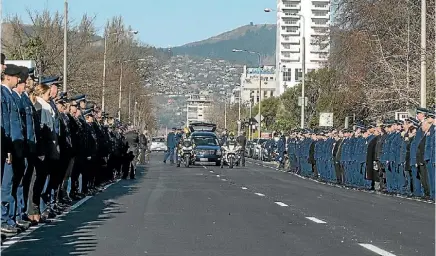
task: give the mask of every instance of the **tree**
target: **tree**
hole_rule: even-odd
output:
[[[107,48],[105,90],[105,112],[117,117],[120,82],[122,89],[121,93],[122,99],[122,121],[128,121],[129,108],[132,115],[130,121],[133,121],[133,109],[137,101],[138,113],[141,118],[141,123],[153,125],[156,121],[150,89],[145,84],[152,82],[157,65],[152,49],[145,45],[140,45],[134,38],[132,34],[126,33],[132,29],[125,25],[121,17],[113,17],[107,24],[105,31],[107,38]],[[63,16],[58,12],[52,13],[47,10],[40,12],[34,12],[28,11],[28,15],[31,21],[30,25],[23,24],[18,16],[13,16],[3,26],[2,46],[8,59],[36,59],[38,72],[44,76],[63,75]],[[94,23],[95,18],[84,14],[78,24],[70,21],[67,26],[68,36],[68,75],[67,86],[70,95],[84,92],[91,101],[100,102],[102,95],[104,39],[97,35]],[[123,75],[121,80],[121,62],[123,62]]]

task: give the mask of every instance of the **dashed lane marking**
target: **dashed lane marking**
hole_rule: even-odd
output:
[[[264,197],[265,195],[261,193],[253,193],[259,196]]]
[[[221,175],[217,175],[215,176],[219,178],[220,176]]]
[[[249,189],[246,187],[241,187],[241,189],[245,190]]]
[[[371,244],[367,244],[359,243],[359,245],[375,253],[380,256],[396,256],[396,255],[386,251],[378,247]]]
[[[227,181],[227,179],[221,179],[221,181]]]
[[[211,173],[215,173],[213,171],[209,171]]]
[[[308,219],[316,223],[321,224],[325,224],[326,222],[322,220],[318,219],[314,217],[305,217]]]
[[[276,204],[283,207],[287,207],[288,205],[284,203],[280,202],[275,202]]]

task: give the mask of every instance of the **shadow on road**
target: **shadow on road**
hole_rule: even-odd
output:
[[[117,216],[124,213],[123,206],[117,203],[117,199],[137,193],[138,189],[136,185],[146,178],[149,166],[143,167],[137,167],[137,176],[135,180],[122,180],[112,186],[105,191],[91,198],[82,205],[70,212],[65,216],[58,218],[52,223],[39,228],[18,242],[3,250],[2,255],[50,256],[79,255],[87,255],[96,249],[97,241],[94,230],[108,221],[117,218]]]

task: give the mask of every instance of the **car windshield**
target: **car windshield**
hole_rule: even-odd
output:
[[[217,146],[218,144],[218,142],[216,138],[212,137],[193,137],[193,139],[194,143],[198,146]]]
[[[152,142],[165,142],[165,139],[163,138],[152,138]]]

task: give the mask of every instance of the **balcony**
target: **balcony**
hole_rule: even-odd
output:
[[[301,4],[298,2],[287,2],[281,5],[282,12],[283,11],[289,10],[296,11],[300,11],[301,9]]]
[[[300,53],[300,49],[299,45],[294,45],[291,47],[287,47],[287,45],[282,44],[281,48],[280,49],[281,52],[284,53]]]
[[[293,30],[295,31],[291,30],[282,30],[281,33],[282,35],[293,36],[300,36],[300,32],[297,30],[298,31]]]
[[[283,36],[282,37],[281,43],[282,42],[295,45],[299,45],[300,43],[300,38],[297,37]]]
[[[314,10],[312,12],[312,16],[318,18],[328,18],[330,17],[330,13],[329,10],[322,11]]]
[[[289,63],[295,62],[299,62],[300,61],[300,57],[297,53],[297,55],[293,54],[291,55],[286,55],[288,56],[281,55],[282,62]]]
[[[311,9],[315,11],[329,11],[330,9],[329,1],[325,1],[323,2],[314,2],[312,3],[312,7]]]

